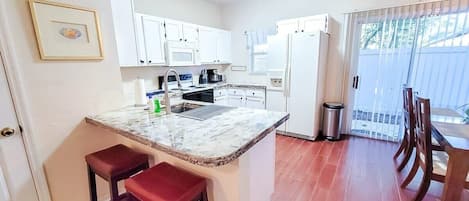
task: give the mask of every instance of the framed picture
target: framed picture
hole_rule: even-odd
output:
[[[83,8],[65,4],[41,0],[30,0],[29,3],[39,51],[42,60],[99,60],[103,59],[103,52],[101,35],[99,21],[97,12],[92,9]]]

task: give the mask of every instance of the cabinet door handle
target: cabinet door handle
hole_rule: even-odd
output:
[[[147,62],[152,63],[152,61],[150,60]]]
[[[304,30],[301,30],[301,32],[304,32]]]
[[[181,38],[178,40],[182,41],[184,39]]]
[[[144,62],[144,60],[139,60],[141,61],[139,62],[143,64]]]
[[[297,29],[295,32],[296,33],[298,33]]]
[[[187,42],[189,40],[186,39],[183,41]]]

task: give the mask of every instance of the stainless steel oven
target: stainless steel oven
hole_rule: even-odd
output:
[[[188,100],[198,101],[205,102],[214,103],[214,90],[212,89],[203,89],[205,90],[201,90],[192,92],[184,93],[183,95],[183,99]]]

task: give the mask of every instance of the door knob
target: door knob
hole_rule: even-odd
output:
[[[11,128],[5,127],[7,128],[3,128],[0,132],[1,135],[5,137],[7,137],[11,136],[15,134],[15,130]]]

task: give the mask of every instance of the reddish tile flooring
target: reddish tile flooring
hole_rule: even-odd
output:
[[[273,201],[410,201],[418,187],[421,175],[417,176],[407,189],[402,189],[398,186],[408,173],[410,164],[400,173],[395,172],[395,165],[392,157],[398,145],[394,143],[356,137],[346,137],[341,141],[333,142],[325,141],[313,142],[277,135],[276,170],[276,190],[272,198]],[[432,182],[429,192],[424,201],[437,201],[442,192],[443,185],[437,182]],[[462,200],[469,200],[469,191],[464,191]]]

